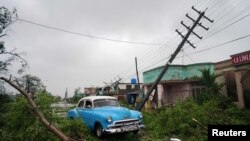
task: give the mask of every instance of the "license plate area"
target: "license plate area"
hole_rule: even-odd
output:
[[[125,132],[130,131],[138,130],[138,127],[136,126],[126,126],[121,128],[122,131],[127,131]]]

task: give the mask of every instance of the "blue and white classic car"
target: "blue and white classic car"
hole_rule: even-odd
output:
[[[78,103],[76,108],[69,110],[67,116],[71,119],[81,118],[86,125],[99,137],[101,137],[105,134],[109,134],[120,133],[129,132],[138,133],[142,127],[145,127],[142,123],[142,116],[141,112],[133,110],[130,110],[126,108],[120,106],[116,98],[109,96],[88,96],[90,97],[85,97],[81,99]]]

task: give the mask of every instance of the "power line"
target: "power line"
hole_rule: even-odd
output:
[[[227,25],[222,28],[207,36],[206,38],[210,38],[209,37],[214,35],[229,27],[235,24],[248,17],[249,15],[250,17],[250,13],[248,13],[248,14],[237,20]]]
[[[223,46],[227,44],[228,44],[244,39],[250,37],[250,33],[249,35],[247,35],[240,37],[237,38],[223,43],[221,43],[217,45],[215,45],[211,47],[201,50],[195,52],[189,53],[187,55],[187,52],[184,56],[187,56],[199,53],[212,49]],[[143,69],[142,69],[138,72],[141,73],[146,70],[150,68],[156,64],[158,64],[160,62],[165,61],[168,57],[169,59],[171,55],[169,56],[168,56],[162,59],[157,61],[151,65],[148,66]],[[175,57],[177,58],[181,58],[182,56],[178,56],[180,57]],[[128,77],[130,76],[126,77],[123,79],[128,78],[130,78]],[[132,76],[132,75],[133,74],[129,75]]]
[[[229,24],[228,24],[225,26],[217,30],[214,31],[216,32],[210,32],[210,34],[204,36],[203,40],[201,41],[196,42],[195,44],[200,43],[205,40],[211,37],[211,36],[215,36],[213,35],[217,34],[230,27],[237,23],[238,23],[243,20],[250,16],[250,13],[247,14],[240,18],[236,20]]]
[[[153,48],[145,53],[144,55],[138,56],[138,60],[141,60],[138,65],[138,69],[139,68],[146,66],[146,64],[150,64],[150,63],[153,59],[151,58],[156,57],[160,56],[155,54],[159,53],[158,52],[162,54],[164,54],[164,52],[168,51],[166,47],[166,46],[170,46],[169,43],[170,42],[175,42],[176,38],[177,40],[178,34],[176,34],[176,36],[170,39],[168,39],[168,41],[163,43],[158,47],[157,48]],[[175,31],[173,30],[177,28],[177,23],[180,23],[178,22],[186,16],[181,16],[179,19],[174,22],[173,23],[168,30],[167,34],[168,33],[173,31]],[[197,7],[201,7],[199,5],[204,5],[204,2],[206,1],[197,1],[194,5],[198,5]],[[123,73],[119,74],[123,76],[123,74],[128,74],[128,71],[132,69],[126,69],[126,71],[122,72]],[[191,21],[187,19],[184,19],[185,23],[187,22],[187,23]],[[185,12],[189,13],[190,11],[190,9],[189,9]],[[207,2],[211,3],[209,2],[211,1],[207,0],[206,4]],[[164,32],[166,32],[165,30]],[[179,27],[179,24],[178,25]],[[175,35],[175,32],[174,33]],[[177,42],[176,43],[177,45]],[[147,61],[148,60],[150,61]],[[144,63],[145,62],[147,63]]]
[[[225,29],[220,29],[225,27],[226,30],[225,23],[227,23],[233,21],[233,19],[237,18],[241,15],[245,14],[245,12],[249,10],[249,6],[247,4],[243,5],[245,6],[245,8],[242,7],[238,8],[238,7],[240,4],[241,6],[243,1],[236,2],[232,1],[226,1],[226,3],[222,2],[225,4],[221,6],[219,4],[215,4],[211,5],[212,9],[217,9],[219,10],[214,10],[211,14],[211,8],[208,12],[209,14],[207,15],[212,16],[210,15],[216,12],[217,13],[215,17],[214,18],[215,24],[212,24],[210,27],[211,30],[204,35],[202,36],[204,37],[202,41],[198,41],[200,42],[204,41],[207,37],[208,35],[209,37],[211,33],[212,34],[214,35],[213,31],[214,32],[218,32],[218,33]],[[219,21],[223,21],[224,22],[219,22]],[[201,35],[203,32],[202,30]],[[216,27],[213,26],[217,25],[216,26]],[[242,20],[241,18],[240,20]],[[234,22],[233,24],[235,24]],[[218,31],[219,29],[220,31]],[[227,8],[224,8],[225,7]]]
[[[205,49],[195,52],[187,54],[185,55],[190,55],[202,52],[215,48],[228,44],[242,39],[250,37],[250,33],[249,35],[246,35],[232,40],[219,44]]]
[[[153,60],[152,58],[159,55],[156,55],[158,52],[164,54],[164,53],[166,50],[166,46],[171,46],[169,45],[170,41],[171,43],[175,41],[177,39],[178,35],[179,34],[176,34],[177,35],[172,38],[168,39],[169,40],[165,42],[160,44],[159,47],[155,48],[153,48],[148,51],[142,55],[138,56],[138,60],[143,60],[139,62],[138,67],[139,68],[143,66],[143,67],[146,66],[144,62],[146,62],[146,64],[148,64]],[[166,31],[168,32],[164,31],[164,30],[160,33],[163,33],[163,31],[166,33],[169,33],[176,30],[173,30],[177,28],[176,24],[177,26],[177,23],[179,27],[179,24],[178,24],[180,20],[181,20],[186,16],[181,16],[179,19],[172,23],[172,24],[168,30]],[[204,1],[198,1],[194,4],[192,5],[197,5],[204,4]],[[130,69],[125,69],[127,70],[123,69],[125,70],[119,75],[122,75],[128,73],[129,70],[132,70]],[[189,9],[185,12],[189,13],[190,9]],[[184,21],[188,22],[188,19],[184,19]],[[206,1],[209,2],[209,1],[210,0]],[[173,33],[175,34],[175,32]],[[150,61],[147,61],[148,60]]]
[[[25,22],[31,24],[45,28],[46,28],[59,31],[67,33],[76,35],[83,36],[91,38],[105,40],[115,42],[127,43],[134,44],[138,44],[147,45],[158,46],[161,44],[153,43],[147,43],[139,42],[127,41],[119,40],[108,38],[102,37],[86,34],[75,32],[59,28],[46,25],[34,22],[19,18],[16,18],[17,20]]]
[[[209,2],[211,1],[206,1],[210,3],[203,6],[200,7],[212,7],[213,11],[211,13],[211,9],[208,11],[209,15],[213,15],[216,11],[220,11],[221,12],[217,12],[220,16],[216,19],[217,22],[222,20],[225,19],[226,15],[230,15],[232,15],[231,14],[233,10],[234,9],[239,6],[240,3],[242,3],[242,2],[238,2],[230,1],[230,4],[235,6],[231,7],[229,7],[225,5],[222,4],[225,2],[223,2],[218,5],[217,3],[219,2],[213,3],[215,2],[211,3]],[[229,24],[226,25],[226,26],[218,28],[215,31],[214,29],[207,33],[206,34],[205,36],[204,36],[206,40],[208,37],[206,37],[208,34],[209,37],[212,36],[219,33],[220,32],[237,23],[238,23],[244,19],[245,19],[248,17],[248,13],[246,13],[246,15],[241,18],[238,19]],[[154,63],[153,62],[151,58],[147,56],[148,57],[144,59],[143,57],[142,61],[139,64],[139,69],[141,66],[142,70],[146,68],[150,68],[152,66],[154,66],[159,63],[158,61]],[[243,11],[246,11],[248,6],[246,5],[247,7],[242,10],[239,11],[241,12],[236,15],[243,14]],[[163,47],[161,45],[160,47],[156,49],[154,47],[154,51],[159,50]],[[164,59],[160,59],[161,61],[159,62],[165,61],[165,59],[169,58],[169,56],[167,57],[162,58]],[[151,60],[150,63],[144,63],[146,59],[147,61],[148,59]],[[152,50],[148,51],[152,54],[149,55],[154,55]],[[131,74],[125,75],[128,76],[133,76]],[[221,22],[225,25],[226,22]],[[185,56],[189,55],[187,54],[183,55]],[[231,20],[233,19],[231,18],[230,18]],[[204,40],[205,39],[201,40],[204,41]],[[216,15],[218,15],[217,13]],[[226,16],[228,17],[230,16]],[[212,31],[213,33],[211,33]],[[200,3],[199,4],[200,6]],[[211,6],[208,6],[209,5]],[[210,36],[209,34],[210,33]],[[134,76],[134,73],[133,74]]]
[[[199,53],[215,48],[223,46],[227,44],[229,44],[237,41],[243,39],[250,37],[250,35],[244,35],[246,36],[239,37],[235,39],[222,43],[219,44],[205,49],[195,52],[183,55],[186,56],[191,55]],[[218,33],[233,25],[246,18],[249,16],[249,13],[244,16],[225,26],[220,29],[215,31],[217,33],[212,33],[213,35]],[[138,71],[141,73],[146,70],[157,64],[160,64],[158,63],[166,60],[166,59],[170,57],[171,56],[166,56],[168,57],[165,57],[162,59],[153,63],[152,64],[152,65],[145,66],[142,70],[141,68],[141,71]],[[176,57],[179,58],[181,57]],[[130,77],[125,77],[128,78]],[[206,38],[208,38],[207,36]],[[130,76],[132,76],[131,74]]]
[[[211,28],[209,29],[218,30],[213,26],[215,26],[221,22],[218,21],[224,20],[227,16],[228,18],[227,14],[228,15],[232,16],[231,15],[230,11],[231,12],[236,8],[229,5],[233,5],[237,2],[232,3],[230,0],[230,2],[226,0],[227,1],[221,1],[223,0],[219,1],[219,3],[215,3],[209,6],[210,8],[211,6],[211,10],[209,7],[209,10],[207,14],[208,16],[213,17],[214,21],[217,21],[209,27]],[[199,34],[203,34],[205,32],[203,31]],[[206,35],[210,33],[210,31],[205,33],[207,34]],[[237,6],[239,4],[238,2]],[[231,20],[233,19],[231,18],[230,18]],[[224,24],[224,23],[222,24],[223,26]],[[224,22],[226,23],[228,22]],[[221,2],[223,3],[220,3]],[[215,15],[217,16],[214,16]]]

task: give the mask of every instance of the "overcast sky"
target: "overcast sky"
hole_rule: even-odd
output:
[[[138,57],[138,62],[141,80],[143,71],[162,65],[168,60],[168,58],[181,41],[181,37],[174,31],[177,29],[186,35],[187,30],[179,23],[183,20],[186,25],[191,26],[192,22],[185,16],[187,12],[194,19],[198,18],[198,14],[190,8],[194,5],[197,10],[203,11],[207,8],[205,15],[215,22],[210,24],[204,17],[201,21],[203,25],[210,28],[208,32],[200,27],[195,28],[195,32],[205,38],[200,40],[194,35],[190,36],[189,40],[198,48],[194,49],[186,43],[183,50],[173,64],[188,64],[206,62],[215,62],[230,59],[230,55],[245,51],[250,50],[250,15],[250,0],[138,0],[21,0],[1,0],[0,5],[10,9],[16,8],[19,18],[26,21],[19,20],[10,26],[7,31],[8,36],[0,39],[5,41],[6,47],[10,50],[16,48],[18,52],[27,52],[23,57],[29,62],[29,67],[26,73],[40,77],[47,88],[54,95],[64,96],[67,87],[69,96],[72,96],[75,88],[79,87],[104,86],[104,82],[110,83],[119,77],[123,78],[123,82],[130,82],[130,78],[135,77],[135,65],[134,58]],[[68,33],[52,29],[51,28],[55,28],[79,34]],[[245,36],[245,38],[235,41],[232,40]],[[116,42],[118,41],[137,42],[135,43]],[[35,24],[39,24],[50,28],[43,27]],[[146,43],[144,44],[135,44],[137,43]]]

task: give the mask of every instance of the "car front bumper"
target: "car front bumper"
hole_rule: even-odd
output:
[[[138,125],[133,125],[118,127],[112,127],[112,126],[107,129],[102,130],[104,131],[104,133],[108,134],[121,133],[128,132],[137,131],[144,127],[144,125],[142,124]]]

